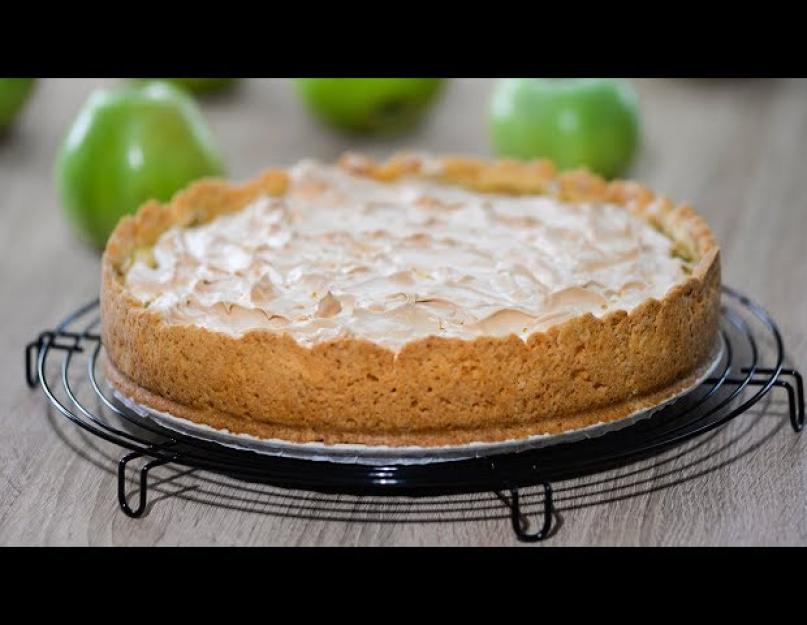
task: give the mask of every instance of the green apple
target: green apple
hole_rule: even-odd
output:
[[[34,84],[34,79],[28,78],[0,78],[0,133],[8,128],[28,98]]]
[[[165,78],[163,79],[134,79],[138,82],[156,80],[160,80],[165,82],[169,82],[192,93],[201,95],[226,90],[232,87],[236,83],[236,78]]]
[[[297,91],[309,109],[321,119],[337,128],[354,132],[396,132],[410,127],[420,120],[440,90],[443,80],[432,78],[302,78],[295,81]]]
[[[500,155],[522,159],[547,158],[555,162],[559,169],[586,167],[606,177],[612,177],[624,172],[633,157],[639,143],[639,117],[637,97],[627,81],[611,79],[503,79],[496,85],[490,105],[490,127],[494,149]]]
[[[58,194],[69,219],[83,238],[101,249],[119,219],[150,199],[165,201],[195,179],[223,174],[224,168],[212,136],[197,106],[187,93],[167,83],[153,82],[140,85],[130,85],[110,90],[98,90],[91,95],[71,127],[57,156],[55,169]]]

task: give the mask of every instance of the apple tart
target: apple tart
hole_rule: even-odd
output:
[[[242,186],[215,179],[197,182],[165,204],[149,202],[133,216],[122,219],[107,243],[102,264],[102,334],[110,383],[126,396],[157,410],[230,432],[301,442],[436,446],[515,439],[562,432],[617,419],[667,400],[689,384],[711,356],[718,334],[720,287],[719,249],[707,224],[688,204],[675,204],[634,182],[608,182],[585,171],[557,173],[549,162],[486,161],[475,158],[404,154],[382,163],[348,154],[334,165],[305,160],[285,170],[270,170]]]

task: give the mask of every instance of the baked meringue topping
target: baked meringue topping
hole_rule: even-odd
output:
[[[673,241],[627,209],[607,203],[570,203],[548,196],[517,196],[477,193],[423,176],[408,176],[389,184],[351,173],[339,167],[305,160],[290,170],[289,188],[283,197],[263,197],[241,210],[196,227],[173,227],[162,234],[149,254],[138,254],[125,276],[126,288],[135,298],[173,323],[186,323],[237,336],[255,329],[286,333],[305,346],[343,337],[366,339],[398,351],[406,342],[429,336],[466,339],[514,334],[525,340],[532,333],[588,312],[600,317],[615,309],[628,311],[649,298],[661,299],[673,286],[687,278],[691,267],[675,253]]]

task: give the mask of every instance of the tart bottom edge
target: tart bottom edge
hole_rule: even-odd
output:
[[[108,382],[117,390],[132,400],[149,408],[216,429],[225,429],[234,434],[246,434],[265,439],[278,439],[292,443],[354,444],[396,447],[403,446],[435,447],[473,443],[500,442],[523,439],[530,436],[559,434],[602,423],[609,423],[664,403],[695,384],[706,375],[713,366],[719,347],[715,347],[707,359],[686,376],[661,389],[614,404],[559,417],[543,418],[534,422],[480,428],[410,432],[369,432],[296,428],[287,425],[249,419],[217,411],[194,408],[160,396],[138,385],[116,367],[109,358],[105,359],[105,370]]]

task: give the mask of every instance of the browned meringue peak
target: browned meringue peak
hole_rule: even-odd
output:
[[[305,346],[345,336],[367,339],[397,350],[408,341],[431,335],[469,339],[483,335],[501,336],[513,333],[522,337],[587,312],[600,316],[617,309],[629,310],[649,298],[661,299],[672,286],[686,278],[685,262],[673,255],[673,242],[642,219],[611,203],[567,203],[551,197],[480,194],[419,176],[404,177],[390,184],[351,174],[346,169],[305,160],[290,170],[290,184],[285,197],[263,197],[238,212],[194,228],[171,228],[160,237],[153,249],[154,264],[138,257],[126,275],[126,285],[133,296],[171,321],[189,323],[237,336],[255,328],[287,333]]]

